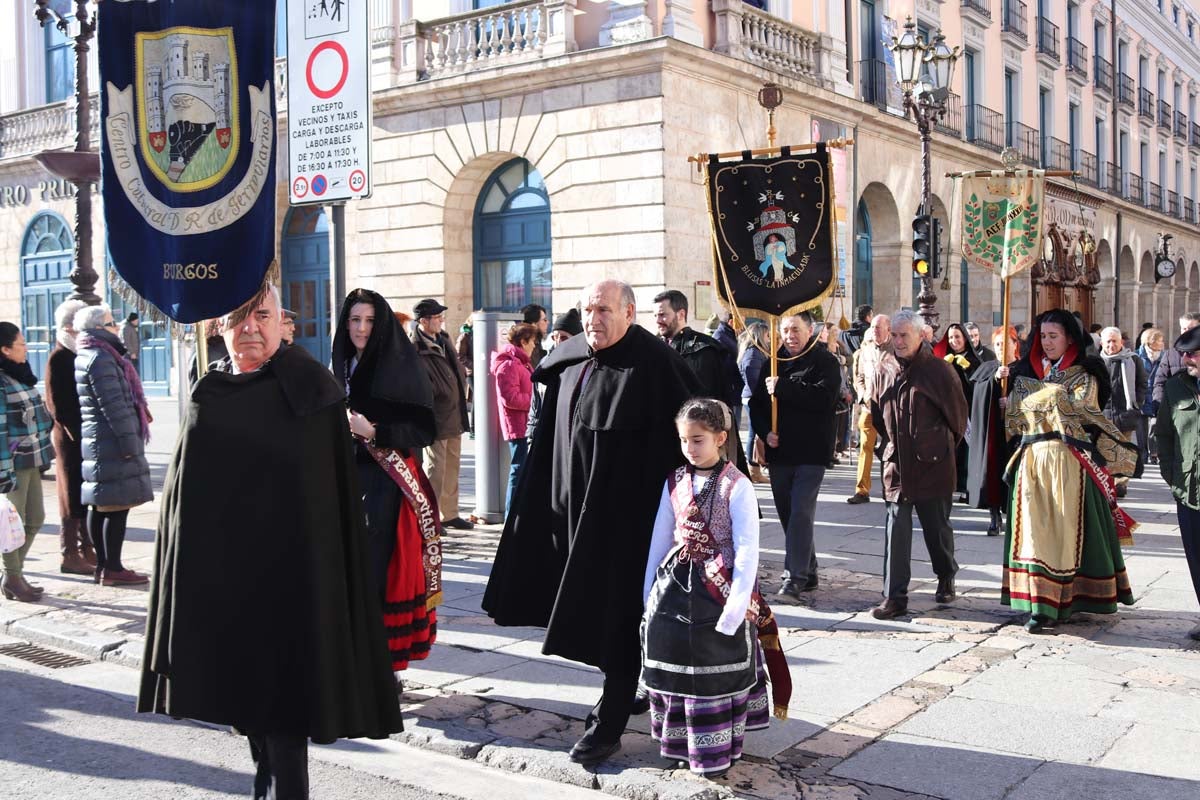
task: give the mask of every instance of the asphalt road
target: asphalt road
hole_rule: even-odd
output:
[[[0,656],[0,797],[4,800],[145,799],[208,800],[251,797],[253,770],[246,739],[226,731],[155,715],[135,714],[131,695],[137,673],[104,663],[59,670],[31,667]],[[495,771],[389,741],[362,740],[329,747],[310,747],[311,792],[314,800],[441,800],[495,800],[530,797],[571,798],[572,792],[565,787]]]

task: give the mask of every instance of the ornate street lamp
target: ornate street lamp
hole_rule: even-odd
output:
[[[918,215],[932,214],[931,128],[933,124],[945,115],[955,63],[959,54],[959,47],[950,49],[940,29],[929,44],[918,34],[913,19],[909,15],[900,38],[894,37],[889,47],[894,53],[899,84],[903,92],[905,114],[913,117],[917,124],[921,139],[922,161],[922,199]],[[921,279],[921,291],[916,299],[919,304],[918,315],[935,330],[939,328],[932,274],[922,274]]]
[[[34,157],[48,172],[72,183],[75,188],[75,262],[69,277],[76,290],[70,297],[94,305],[101,302],[95,291],[98,275],[93,267],[92,244],[92,191],[100,176],[99,154],[91,150],[90,135],[90,96],[87,67],[88,43],[94,34],[96,26],[95,12],[89,13],[87,0],[76,0],[74,18],[64,17],[50,6],[50,0],[35,0],[35,17],[42,26],[52,22],[65,36],[70,36],[70,27],[75,26],[77,32],[73,38],[75,57],[76,138],[74,151],[45,151]]]

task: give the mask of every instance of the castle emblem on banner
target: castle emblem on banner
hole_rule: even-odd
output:
[[[197,191],[208,188],[221,180],[235,161],[238,153],[237,64],[231,29],[172,28],[164,31],[138,33],[135,37],[139,138],[147,166],[158,179],[177,192]]]
[[[773,284],[780,282],[797,267],[788,259],[796,254],[796,232],[791,222],[799,222],[799,215],[795,213],[790,214],[773,203],[784,200],[783,192],[775,191],[759,194],[759,204],[766,204],[757,224],[752,221],[748,223],[748,231],[754,231],[753,242],[755,259],[759,261],[758,270],[761,277]]]

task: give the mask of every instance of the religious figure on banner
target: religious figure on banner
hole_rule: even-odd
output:
[[[819,144],[814,152],[793,155],[786,147],[779,157],[722,162],[711,156],[708,166],[709,204],[714,238],[716,283],[720,297],[728,306],[740,309],[742,313],[771,317],[800,311],[819,305],[835,286],[835,264],[832,166],[825,144]]]

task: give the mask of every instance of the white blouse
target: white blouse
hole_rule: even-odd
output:
[[[715,629],[730,637],[736,633],[747,612],[757,575],[759,555],[759,509],[751,480],[744,478],[735,482],[729,501],[733,532],[734,562],[731,589]],[[644,579],[644,601],[648,600],[658,567],[676,543],[674,534],[676,522],[667,482],[664,487],[654,526]],[[699,492],[708,476],[693,476],[693,493]]]

